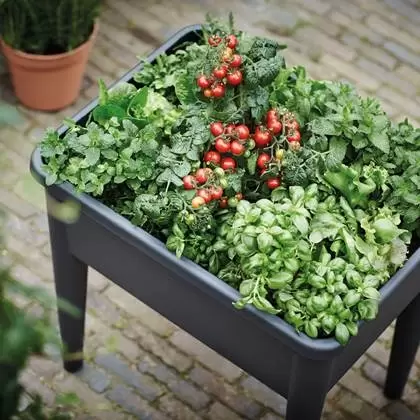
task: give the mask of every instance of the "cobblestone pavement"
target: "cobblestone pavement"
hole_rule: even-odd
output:
[[[18,106],[25,120],[18,127],[0,128],[0,203],[9,211],[8,246],[10,255],[16,261],[15,275],[24,282],[52,289],[52,273],[43,193],[28,174],[29,155],[46,126],[56,126],[64,116],[70,116],[97,94],[95,81],[100,76],[109,84],[137,62],[136,56],[146,54],[182,26],[203,21],[203,11],[211,10],[221,15],[230,9],[235,12],[238,26],[256,34],[267,34],[290,45],[285,53],[288,64],[303,64],[314,78],[345,79],[355,83],[362,93],[378,96],[392,119],[410,118],[417,126],[420,120],[420,9],[418,0],[309,0],[281,1],[247,0],[239,1],[205,0],[195,1],[109,0],[102,16],[100,34],[90,59],[82,95],[74,105],[62,112],[49,114],[30,111]],[[52,404],[58,392],[75,392],[81,400],[79,419],[170,419],[187,420],[204,419],[225,420],[248,419],[277,420],[285,414],[285,400],[126,293],[92,270],[89,285],[87,332],[87,365],[80,374],[70,375],[62,371],[59,362],[33,359],[21,378],[29,390],[39,392],[47,404]],[[408,420],[420,417],[420,352],[402,401],[389,401],[381,394],[392,334],[389,328],[329,393],[324,419],[389,419]],[[11,103],[15,102],[3,64],[0,71],[2,97]],[[22,300],[18,303],[37,313],[36,304]]]

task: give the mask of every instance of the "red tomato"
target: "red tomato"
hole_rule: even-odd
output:
[[[217,187],[211,187],[210,190],[211,196],[213,200],[217,200],[221,199],[221,198],[223,194],[223,188],[219,186],[215,186]]]
[[[236,168],[236,162],[233,158],[229,157],[222,158],[221,165],[222,169],[227,170]]]
[[[269,189],[274,189],[280,186],[281,185],[281,181],[280,178],[269,178],[266,182],[267,185]]]
[[[197,85],[202,89],[209,88],[210,86],[210,82],[206,76],[204,75],[202,75],[197,78]]]
[[[241,124],[237,126],[236,125],[235,131],[237,136],[240,140],[244,140],[248,139],[250,133],[248,128],[245,124]]]
[[[278,120],[276,120],[272,119],[267,122],[267,128],[274,134],[272,135],[277,135],[281,133],[282,131],[282,123]]]
[[[225,40],[228,47],[232,49],[235,49],[238,43],[237,37],[235,35],[231,34],[232,35],[228,35]]]
[[[231,61],[233,53],[233,50],[231,48],[227,47],[224,51],[221,57],[223,62],[229,63]]]
[[[227,208],[228,204],[228,200],[227,197],[222,197],[219,203],[219,207],[225,209],[223,208]]]
[[[214,122],[210,124],[210,131],[212,135],[216,137],[222,135],[224,132],[224,127],[222,123],[220,122]]]
[[[205,153],[204,158],[204,162],[208,163],[211,162],[217,165],[220,163],[221,157],[219,152],[215,151],[209,151]]]
[[[196,181],[194,176],[190,175],[188,175],[183,178],[183,185],[185,190],[190,190],[194,189],[196,185]]]
[[[212,96],[216,97],[217,98],[223,97],[225,93],[225,86],[223,83],[219,83],[214,87],[212,89]]]
[[[242,82],[243,78],[242,72],[240,70],[236,70],[232,72],[228,74],[227,73],[226,79],[229,84],[233,86],[237,86],[238,85]]]
[[[301,140],[301,136],[299,131],[297,130],[295,131],[293,131],[287,135],[287,140],[290,142],[300,142]]]
[[[243,144],[236,140],[233,140],[231,143],[231,153],[234,155],[240,156],[241,155],[245,152],[245,148]]]
[[[236,126],[235,124],[228,124],[225,129],[225,133],[228,135],[229,135],[233,134],[234,130],[235,130]]]
[[[205,189],[199,189],[201,190],[197,190],[197,196],[203,198],[206,203],[209,203],[212,199],[212,195],[210,191],[211,190]]]
[[[218,137],[215,142],[215,147],[217,151],[221,153],[225,153],[229,152],[231,147],[230,142],[226,141],[221,137]]]
[[[254,139],[257,146],[257,147],[262,148],[268,146],[272,139],[272,134],[267,130],[264,131],[260,125],[259,127],[257,127],[254,135]]]
[[[201,168],[196,171],[195,177],[198,184],[203,184],[207,182],[208,178],[208,173],[205,168]]]
[[[219,67],[218,67],[214,69],[212,73],[218,79],[223,79],[225,76],[226,78],[228,68],[226,67],[228,66],[224,65]]]
[[[266,117],[266,121],[268,122],[274,120],[278,120],[278,114],[276,109],[271,109],[267,112]]]
[[[230,62],[230,67],[235,68],[240,67],[242,63],[242,57],[238,54],[234,54],[231,61]]]
[[[209,88],[205,88],[207,89],[204,89],[203,93],[205,97],[209,98],[213,96],[213,93],[211,89]]]
[[[287,122],[286,124],[287,128],[293,131],[299,131],[300,127],[299,123],[294,119],[292,120]]]
[[[213,35],[209,37],[208,42],[210,46],[214,47],[220,44],[221,40],[222,40],[220,36],[216,35]]]
[[[192,207],[194,208],[198,208],[205,204],[205,200],[201,197],[199,196],[197,196],[192,199]]]
[[[257,161],[257,165],[260,169],[264,169],[271,160],[271,156],[267,153],[261,153],[258,157]]]

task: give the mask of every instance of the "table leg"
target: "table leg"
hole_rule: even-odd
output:
[[[398,399],[402,396],[409,374],[411,368],[413,364],[418,347],[420,343],[420,293],[406,308],[397,319],[393,341],[388,369],[384,392],[387,397],[391,399]]]
[[[67,237],[67,225],[51,216],[51,211],[48,218],[56,292],[57,298],[69,303],[79,310],[79,314],[76,316],[59,307],[58,312],[60,331],[63,343],[64,355],[64,368],[70,372],[75,372],[79,370],[83,367],[83,351],[85,320],[86,299],[87,285],[87,265],[76,258],[72,255],[69,249]],[[47,196],[47,207],[49,207],[49,201]]]
[[[286,420],[320,420],[326,396],[329,390],[332,366],[332,361],[314,360],[306,359],[296,355],[293,357],[291,378],[288,395],[286,416]]]

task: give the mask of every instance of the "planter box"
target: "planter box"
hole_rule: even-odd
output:
[[[77,195],[69,183],[46,187],[46,195],[60,201],[72,199],[81,204],[81,215],[75,223],[65,224],[49,216],[51,242],[57,295],[79,307],[84,315],[87,283],[87,266],[91,266],[136,297],[240,367],[288,399],[287,420],[319,420],[326,394],[394,319],[399,315],[385,394],[395,399],[401,396],[420,338],[420,329],[416,323],[420,317],[420,249],[413,253],[402,269],[382,288],[379,314],[376,320],[360,325],[359,333],[344,348],[333,339],[312,339],[296,331],[280,318],[260,312],[253,307],[237,310],[231,305],[239,296],[237,291],[194,263],[184,258],[178,259],[158,240],[93,198],[85,194]],[[84,316],[76,319],[60,311],[59,315],[62,338],[70,354],[83,352]],[[171,52],[174,47],[186,41],[195,40],[200,26],[190,26],[177,33],[165,44],[147,58],[152,62],[161,52]],[[45,185],[40,152],[37,148],[31,159],[31,169],[38,182]],[[94,101],[74,117],[82,124],[98,102]],[[80,354],[77,360],[65,361],[65,368],[70,371],[77,371],[83,364]],[[121,81],[130,81],[134,73],[143,67],[139,65],[122,77]],[[59,131],[62,135],[66,129],[62,127]]]

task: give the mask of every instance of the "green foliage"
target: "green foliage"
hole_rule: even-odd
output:
[[[99,14],[101,4],[101,0],[4,0],[0,5],[1,24],[0,29],[1,35],[7,44],[15,49],[30,53],[44,55],[62,53],[72,50],[87,41],[92,32],[94,23]]]

